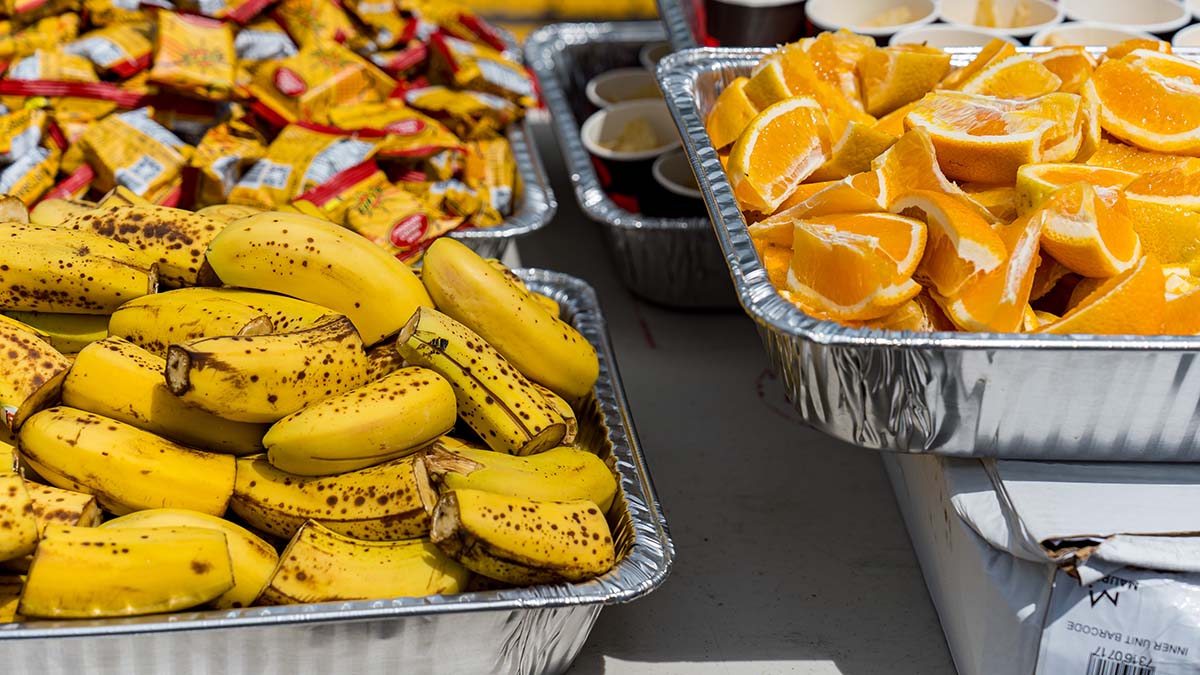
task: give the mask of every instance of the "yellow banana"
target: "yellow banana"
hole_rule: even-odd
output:
[[[561,416],[566,426],[566,430],[563,439],[560,441],[561,445],[573,445],[578,438],[578,421],[576,413],[568,402],[551,390],[535,382],[530,382],[533,386],[544,398],[548,405]]]
[[[158,261],[160,279],[167,287],[196,286],[206,247],[225,226],[225,223],[186,210],[156,205],[132,206],[102,207],[70,218],[61,224],[62,228],[94,233],[147,252]]]
[[[509,267],[499,260],[494,258],[488,258],[484,260],[492,267],[503,274],[506,279],[519,289],[529,294],[532,298],[546,309],[553,317],[560,317],[561,309],[557,301],[549,297],[533,291],[529,289],[522,279],[516,274]]]
[[[274,326],[266,314],[237,301],[212,297],[206,289],[184,288],[143,297],[125,303],[112,314],[107,327],[108,334],[121,337],[155,354],[165,357],[169,345],[208,337],[262,335],[275,332]]]
[[[164,377],[166,360],[118,337],[110,337],[86,347],[79,353],[62,385],[62,400],[64,405],[112,418],[183,444],[219,453],[245,455],[263,452],[262,439],[267,429],[266,425],[228,420],[187,404],[168,390]]]
[[[422,307],[417,310],[398,336],[397,349],[409,363],[430,368],[446,378],[454,387],[459,415],[493,450],[519,455],[534,454],[560,444],[566,432],[565,423],[526,378],[480,337],[458,322],[437,311]]]
[[[19,436],[21,457],[41,476],[55,486],[94,495],[102,508],[117,515],[148,508],[186,508],[216,515],[224,514],[233,490],[235,468],[234,457],[194,450],[119,421],[68,407],[55,407],[36,414],[22,427]]]
[[[396,350],[394,344],[385,342],[368,349],[367,354],[368,382],[373,382],[404,367],[403,357]]]
[[[0,473],[15,472],[19,472],[18,452],[15,443],[11,443],[6,440],[0,439]],[[15,441],[15,437],[11,440]]]
[[[313,519],[341,534],[366,540],[393,540],[422,536],[428,533],[429,518],[418,497],[413,468],[415,457],[409,456],[357,471],[326,477],[305,477],[283,472],[272,466],[264,455],[237,459],[237,478],[231,503],[232,510],[254,529],[283,538],[291,538],[306,520]]]
[[[516,585],[583,581],[605,573],[613,566],[615,559],[614,545],[608,524],[597,505],[587,500],[565,501],[541,501],[478,490],[465,489],[450,491],[442,495],[434,511],[430,539],[448,555],[478,574]]]
[[[215,204],[198,209],[195,213],[227,224],[234,221],[264,212],[264,209],[247,205],[225,204]]]
[[[335,532],[313,521],[308,521],[298,531],[282,554],[280,563],[261,598],[262,604],[277,605],[422,596],[457,593],[464,589],[471,575],[470,571],[445,555],[425,538],[396,541],[368,541],[350,538]]]
[[[418,306],[432,307],[433,303],[421,283],[407,266],[369,240],[330,222],[299,214],[267,212],[238,221],[227,227],[209,246],[206,260],[225,285],[285,293],[341,312],[351,319],[366,345],[372,345],[395,333]]]
[[[419,457],[416,466],[416,478],[423,504],[432,513],[439,493],[452,490],[473,489],[540,500],[557,501],[588,500],[600,506],[602,512],[607,512],[617,492],[616,479],[606,463],[590,452],[566,447],[561,447],[527,457],[516,457],[490,451],[467,448],[449,449],[439,440]]]
[[[0,369],[0,413],[3,417],[4,425],[13,430],[18,429],[30,415],[53,403],[58,399],[62,383],[71,362],[36,334],[15,327],[6,323],[0,323],[0,354],[6,355],[4,367]]]
[[[553,317],[560,318],[561,314],[561,307],[557,301],[545,295],[531,291],[531,298],[540,305]]]
[[[414,453],[453,427],[457,418],[454,389],[443,377],[426,368],[412,367],[402,369],[366,385],[315,403],[276,422],[262,439],[271,464],[283,471],[299,475],[318,476],[344,473]]]
[[[8,314],[18,314],[18,312],[4,311],[0,311],[0,326],[6,326],[32,333],[42,340],[47,343],[51,342],[49,334],[19,319],[13,318]]]
[[[5,315],[33,327],[46,338],[57,351],[66,354],[76,354],[89,343],[105,338],[108,333],[108,315],[69,314],[15,311],[4,311]]]
[[[71,217],[96,209],[97,203],[88,201],[56,198],[44,200],[35,205],[29,213],[30,223],[45,227],[57,227]]]
[[[287,333],[310,327],[318,321],[337,312],[325,307],[279,294],[230,288],[204,288],[178,289],[175,293],[185,290],[187,299],[199,304],[212,302],[231,301],[239,303],[267,316],[274,327],[275,333]]]
[[[16,471],[0,472],[0,562],[21,557],[33,552],[38,542],[38,524],[35,515],[33,502],[21,476]]]
[[[94,527],[99,525],[104,517],[94,496],[83,493],[40,484],[25,480],[24,484],[31,499],[39,536],[50,526],[67,526]]]
[[[0,309],[85,314],[108,314],[128,300],[155,292],[157,287],[157,266],[141,253],[128,246],[93,233],[72,231],[68,229],[4,223],[0,225]]]
[[[17,608],[24,585],[24,577],[15,575],[0,575],[0,624],[22,620],[17,613]]]
[[[104,523],[101,529],[118,528],[194,527],[222,532],[225,536],[232,565],[233,587],[215,599],[212,604],[215,609],[228,609],[252,606],[271,577],[280,558],[272,546],[248,530],[227,520],[199,512],[181,509],[150,509],[127,514]]]
[[[197,527],[121,528],[50,527],[35,553],[18,608],[20,615],[37,618],[87,618],[132,616],[187,609],[213,600],[233,587],[233,572],[225,536],[221,531]]]
[[[118,185],[101,197],[97,204],[97,208],[101,208],[106,209],[116,207],[151,206],[153,202],[139,195],[123,185]]]
[[[239,337],[214,337],[170,345],[166,360],[166,381],[170,390],[184,401],[227,419],[246,422],[274,422],[320,400],[346,392],[366,382],[367,362],[362,342],[351,321],[342,315],[330,315],[326,320],[311,327],[290,333]]]
[[[26,205],[20,198],[6,194],[0,196],[0,222],[5,222],[26,224],[30,223],[30,214]]]
[[[570,401],[580,398],[591,391],[599,372],[598,358],[593,346],[573,327],[552,314],[527,291],[513,283],[506,275],[466,246],[450,238],[443,238],[434,242],[424,256],[422,280],[439,310],[465,325],[484,339],[528,378],[547,387]]]

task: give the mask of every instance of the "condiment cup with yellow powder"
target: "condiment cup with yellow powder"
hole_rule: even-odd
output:
[[[641,202],[650,202],[657,187],[652,175],[652,164],[657,157],[681,145],[678,133],[665,103],[662,99],[643,99],[614,104],[591,115],[582,125],[581,134],[583,145],[593,159],[601,185],[620,206],[632,211],[642,211]]]

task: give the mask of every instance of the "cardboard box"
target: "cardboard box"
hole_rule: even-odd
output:
[[[884,453],[884,462],[957,667],[962,675],[1180,675],[1200,672],[1200,465],[1049,463],[965,460]]]

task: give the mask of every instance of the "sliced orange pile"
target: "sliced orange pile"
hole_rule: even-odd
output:
[[[1149,256],[1142,258],[1137,265],[1119,275],[1110,278],[1089,294],[1077,305],[1058,320],[1040,328],[1039,332],[1059,334],[1071,333],[1151,335],[1161,333],[1166,310],[1166,289],[1162,267]]]
[[[1043,203],[1038,213],[1042,220],[1041,244],[1045,251],[1069,270],[1086,277],[1105,278],[1118,274],[1134,266],[1142,256],[1142,248],[1123,194],[1118,192],[1109,204],[1099,196],[1097,188],[1087,183],[1075,183],[1056,192]]]
[[[963,330],[982,332],[1018,332],[1023,325],[1035,273],[1039,263],[1040,220],[1031,214],[1010,224],[998,227],[998,233],[1007,250],[1007,257],[1004,263],[955,295],[943,297],[935,295],[946,314],[956,326]]]
[[[894,201],[891,206],[891,211],[923,220],[928,227],[926,252],[916,272],[917,278],[943,296],[958,294],[965,287],[1001,266],[1007,255],[1005,244],[989,225],[966,200],[959,196],[925,190],[915,190]]]
[[[920,98],[933,88],[950,71],[950,55],[941,50],[920,45],[896,45],[885,48],[872,50],[865,55],[859,66],[866,111],[873,115],[883,115]]]
[[[1175,55],[1138,49],[1118,59],[1108,59],[1098,67],[1084,88],[1093,88],[1099,101],[1103,129],[1114,136],[1144,149],[1187,155],[1200,155],[1200,75],[1200,64]]]
[[[1039,206],[1053,193],[1069,185],[1076,183],[1085,183],[1101,189],[1103,195],[1111,195],[1124,188],[1139,176],[1135,173],[1111,168],[1069,163],[1045,163],[1023,165],[1018,171],[1015,187],[1018,213],[1024,214]]]
[[[1058,91],[1069,93],[1079,93],[1082,87],[1091,76],[1096,66],[1096,62],[1086,48],[1079,46],[1069,46],[1055,48],[1040,54],[1033,55],[1033,60],[1041,64],[1060,79],[1060,85]]]
[[[966,93],[1017,99],[1030,99],[1060,90],[1063,80],[1044,65],[1028,55],[1016,55],[991,64],[960,89]]]
[[[796,187],[829,157],[830,147],[827,125],[820,107],[812,98],[796,97],[778,102],[766,108],[752,120],[733,145],[727,168],[734,193],[744,208],[766,213],[772,213]]]

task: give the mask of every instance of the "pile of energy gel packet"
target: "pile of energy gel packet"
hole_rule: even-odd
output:
[[[520,185],[505,130],[537,101],[530,74],[512,57],[497,30],[457,3],[435,0],[0,0],[0,192],[15,195],[28,205],[49,197],[78,199],[103,194],[120,186],[153,203],[190,208],[226,203],[305,212],[349,227],[410,262],[435,238],[455,228],[496,226],[510,214]]]

